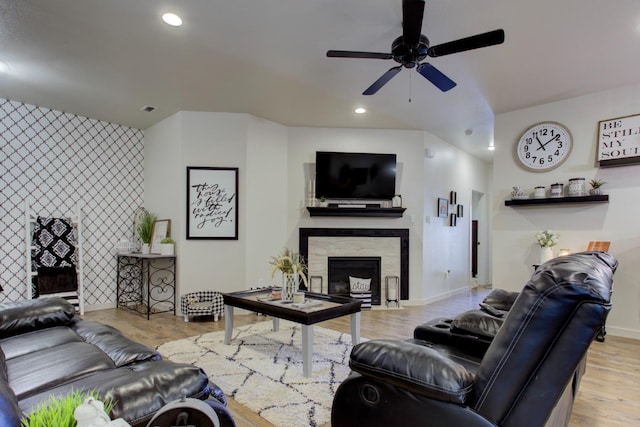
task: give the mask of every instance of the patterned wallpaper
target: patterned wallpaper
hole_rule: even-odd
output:
[[[25,219],[25,201],[29,201],[35,214],[43,216],[71,216],[79,203],[83,212],[84,240],[84,282],[86,306],[116,303],[116,264],[114,246],[121,238],[133,239],[133,214],[143,202],[143,131],[136,129],[8,100],[0,99],[0,284],[5,289],[0,295],[0,301],[24,299],[26,294]]]

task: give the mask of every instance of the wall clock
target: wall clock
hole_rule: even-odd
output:
[[[572,148],[572,138],[568,129],[559,123],[553,122],[542,122],[532,126],[525,131],[518,141],[516,147],[516,154],[521,166],[531,171],[539,172],[543,172],[551,170],[561,165],[568,157]]]

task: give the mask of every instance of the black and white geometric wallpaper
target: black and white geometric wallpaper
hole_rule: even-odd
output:
[[[15,301],[26,297],[26,270],[25,201],[30,199],[35,215],[71,217],[78,203],[82,207],[84,234],[84,274],[85,302],[87,306],[116,303],[116,264],[114,246],[121,238],[133,239],[133,217],[137,208],[143,204],[143,131],[136,129],[8,100],[0,99],[0,284],[4,289],[0,296],[0,301]]]

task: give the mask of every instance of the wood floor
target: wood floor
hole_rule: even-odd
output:
[[[573,411],[570,426],[611,427],[640,425],[640,341],[607,335],[605,342],[594,342],[589,349],[586,372],[583,377]],[[363,312],[361,318],[361,336],[368,338],[410,338],[416,325],[437,317],[451,317],[465,310],[477,308],[479,303],[490,290],[480,288],[426,306],[408,307],[398,310],[372,310]],[[85,313],[84,318],[99,321],[116,327],[133,340],[155,347],[169,341],[213,331],[224,330],[224,321],[215,322],[206,318],[197,318],[186,324],[182,317],[165,314],[152,315],[149,321],[145,316],[122,309],[109,309]],[[229,407],[238,427],[271,427],[269,423],[239,404],[230,399]],[[317,325],[350,334],[349,317],[324,322]],[[250,314],[234,316],[234,327],[267,320],[267,317]],[[215,372],[206,372],[213,377],[215,383]]]

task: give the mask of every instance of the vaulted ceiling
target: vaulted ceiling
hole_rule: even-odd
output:
[[[502,0],[427,0],[422,29],[433,45],[500,28],[506,33],[504,44],[426,60],[458,84],[454,89],[443,93],[413,69],[404,69],[373,96],[363,96],[362,92],[396,63],[378,59],[326,58],[329,49],[390,52],[392,41],[402,33],[402,0],[178,0],[19,0],[0,3],[0,97],[144,129],[180,110],[247,113],[290,126],[408,129],[428,131],[482,159],[492,161],[487,147],[492,139],[493,115],[640,82],[640,2],[636,0],[548,0],[526,1]],[[180,15],[185,23],[180,27],[168,27],[159,17],[168,10]],[[364,116],[352,113],[358,105],[368,109]],[[146,104],[157,108],[151,113],[140,111]]]

